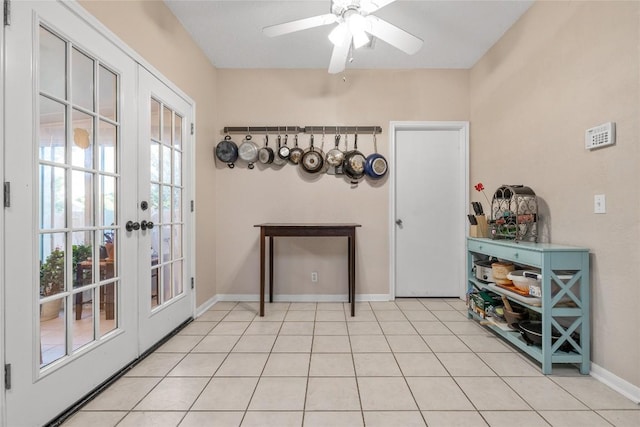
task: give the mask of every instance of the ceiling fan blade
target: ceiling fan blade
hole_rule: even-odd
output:
[[[382,8],[391,3],[395,2],[397,0],[367,0],[365,1],[361,1],[360,6],[362,11],[366,12],[366,14],[370,14]]]
[[[273,37],[299,31],[334,23],[338,19],[336,15],[329,13],[331,14],[326,14],[284,23],[265,27],[262,30],[264,34],[270,37]]]
[[[365,30],[372,35],[411,55],[419,51],[423,44],[423,40],[373,15],[370,15],[366,17],[368,24],[369,24]]]
[[[348,57],[352,42],[352,37],[351,32],[347,31],[342,42],[342,43],[335,45],[332,54],[328,71],[331,74],[336,74],[344,71]]]

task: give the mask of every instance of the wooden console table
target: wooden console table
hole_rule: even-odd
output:
[[[265,237],[269,237],[269,301],[273,303],[273,237],[348,237],[348,294],[351,305],[351,317],[355,316],[355,275],[356,237],[355,228],[362,226],[359,224],[345,223],[338,223],[334,224],[330,223],[306,224],[302,223],[298,224],[294,223],[266,223],[253,226],[260,228],[260,317],[264,317],[265,287]]]

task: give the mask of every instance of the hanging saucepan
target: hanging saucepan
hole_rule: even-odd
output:
[[[358,180],[362,178],[365,175],[364,166],[366,159],[362,153],[358,151],[357,146],[357,140],[358,136],[357,133],[354,136],[354,150],[347,152],[344,159],[343,166],[343,171],[350,179],[352,184],[357,184]]]
[[[274,154],[274,158],[273,163],[276,165],[280,166],[286,163],[286,159],[281,158],[279,154],[282,147],[281,142],[281,136],[282,135],[278,134],[277,139],[277,145]]]
[[[278,152],[278,156],[285,161],[289,159],[290,153],[290,149],[287,144],[288,138],[288,134],[285,134],[284,140],[284,144],[279,148]]]
[[[377,152],[377,144],[375,130],[373,135],[374,147],[374,153],[370,154],[366,159],[364,166],[366,174],[373,179],[379,179],[385,176],[388,170],[388,164],[386,159],[382,155]]]
[[[238,150],[240,159],[245,160],[248,164],[248,169],[254,169],[254,163],[258,160],[258,156],[259,148],[252,140],[251,135],[247,135],[241,144]]]
[[[289,161],[294,164],[299,164],[299,163],[303,155],[305,151],[298,147],[298,136],[297,133],[294,137],[294,141],[295,141],[294,147],[290,149],[289,157]]]
[[[233,168],[235,166],[234,164],[238,157],[238,148],[236,144],[232,141],[230,136],[226,135],[224,139],[218,143],[215,149],[215,154],[218,159],[222,162],[227,164],[229,168]]]
[[[344,154],[339,148],[340,139],[340,135],[336,133],[335,138],[335,147],[327,152],[326,157],[326,161],[330,167],[337,167],[341,165],[344,160]],[[346,141],[346,135],[345,138]]]
[[[308,150],[303,155],[300,161],[303,170],[309,173],[318,173],[323,167],[324,163],[324,159],[321,151],[315,149],[314,144],[314,138],[313,133],[310,138],[310,146]]]
[[[274,160],[274,151],[269,147],[268,146],[268,136],[269,135],[265,134],[265,145],[261,148],[260,149],[258,153],[258,160],[263,164],[269,164],[273,162]]]

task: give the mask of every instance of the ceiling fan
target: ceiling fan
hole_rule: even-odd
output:
[[[373,15],[374,12],[396,0],[332,0],[330,13],[265,27],[262,32],[269,37],[273,37],[307,29],[338,23],[328,36],[334,47],[329,66],[329,73],[335,74],[343,71],[352,48],[356,49],[371,43],[371,37],[376,37],[401,50],[408,54],[415,54],[422,46],[423,40]]]

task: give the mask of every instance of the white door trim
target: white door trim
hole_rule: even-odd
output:
[[[391,300],[395,299],[396,289],[396,180],[396,172],[397,168],[396,159],[396,132],[400,130],[453,130],[459,132],[461,144],[463,148],[460,154],[460,159],[465,166],[463,184],[464,188],[461,189],[465,195],[465,206],[469,205],[469,121],[392,121],[389,125],[389,162],[390,166],[389,183],[390,192],[389,195],[389,267],[389,295]],[[459,295],[462,299],[465,294],[465,285],[463,280],[459,285]],[[461,212],[461,224],[467,224],[463,217]],[[459,267],[462,269],[466,268],[463,262]],[[464,260],[464,249],[460,255]],[[468,234],[468,224],[464,236]]]

